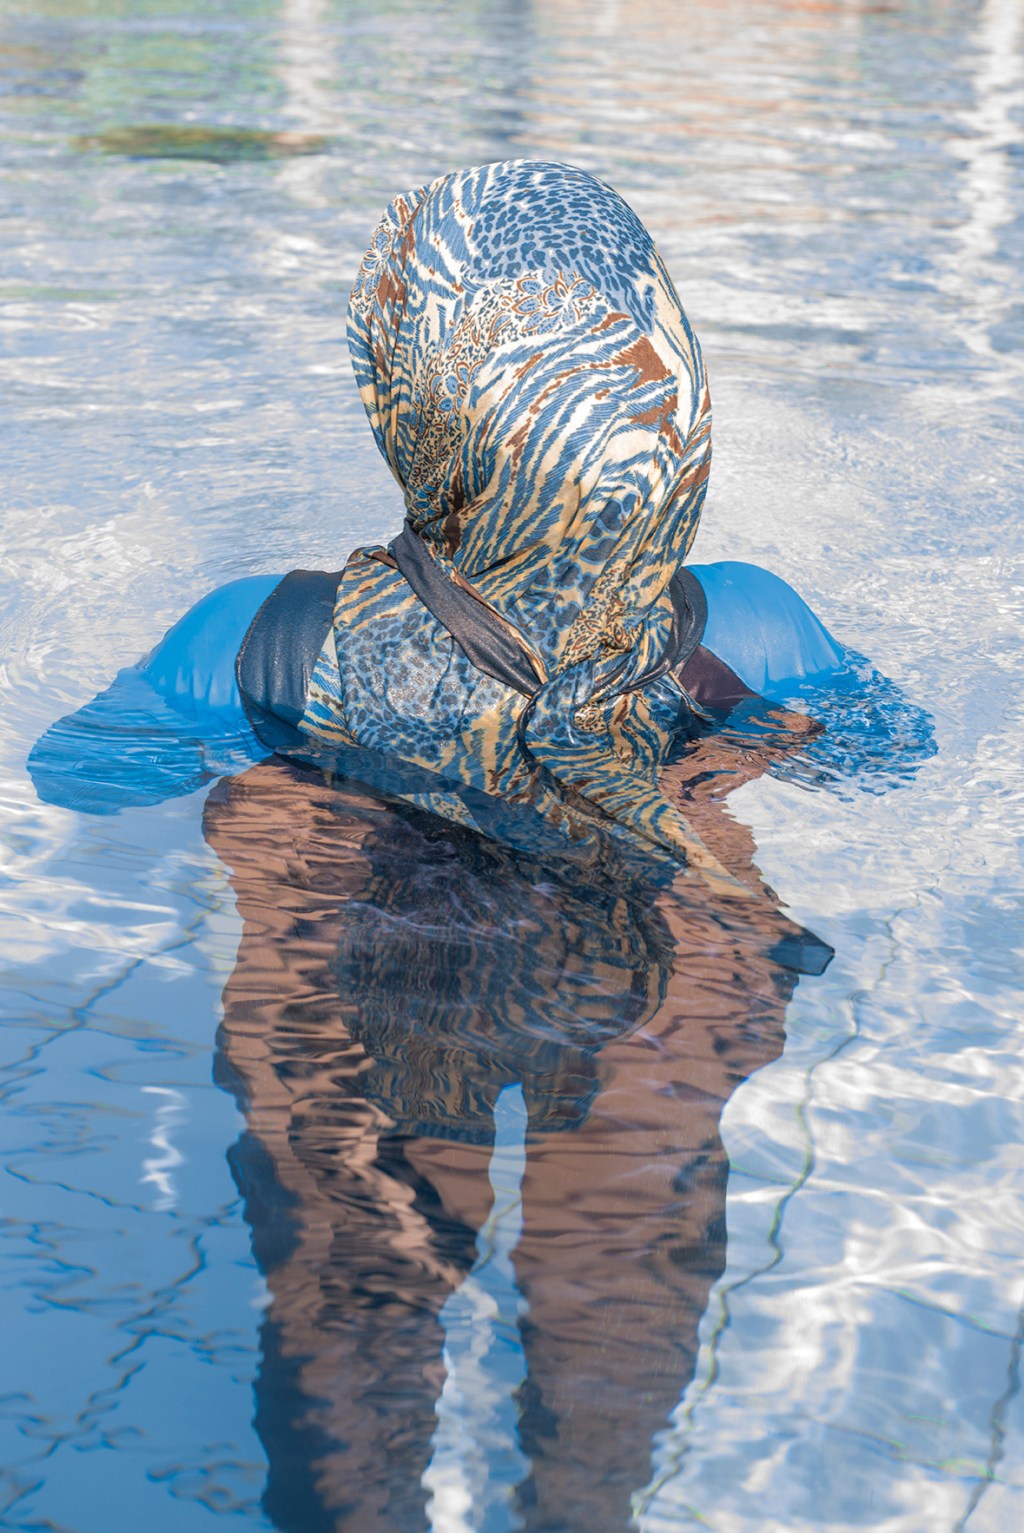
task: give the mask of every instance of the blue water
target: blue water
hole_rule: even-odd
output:
[[[1024,17],[1016,0],[664,3],[383,5],[10,0],[0,23],[0,453],[5,491],[0,573],[1,1039],[0,1525],[22,1531],[191,1533],[205,1529],[622,1531],[1010,1530],[1024,1523],[1021,923],[1020,531],[1024,474]],[[646,908],[418,816],[271,764],[168,804],[98,820],[37,802],[23,765],[33,740],[151,646],[190,603],[223,580],[301,565],[336,568],[352,545],[395,531],[401,511],[354,394],[341,334],[345,295],[368,232],[388,196],[455,165],[511,155],[569,158],[616,184],[653,230],[705,348],[716,412],[713,481],[694,557],[762,562],[794,583],[836,633],[933,714],[938,751],[909,780],[827,781],[746,761],[725,807],[697,794],[703,834],[763,892],[740,930],[683,890]],[[768,956],[783,918],[810,928],[837,951],[824,976],[797,978]]]

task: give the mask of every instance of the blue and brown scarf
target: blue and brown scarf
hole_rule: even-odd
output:
[[[323,745],[364,746],[486,792],[532,803],[556,818],[565,805],[589,806],[716,880],[728,878],[657,783],[687,699],[669,671],[688,626],[686,588],[678,578],[697,526],[710,468],[712,411],[700,348],[649,234],[620,196],[585,172],[557,163],[510,161],[453,173],[393,201],[375,232],[349,299],[348,338],[359,389],[378,444],[404,493],[406,526],[390,546],[358,548],[340,576],[332,627],[316,665],[302,729]]]

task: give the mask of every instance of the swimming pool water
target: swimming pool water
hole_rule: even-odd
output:
[[[1021,518],[1024,475],[1024,16],[1015,0],[723,0],[716,4],[387,3],[10,0],[0,25],[3,538],[0,549],[1,1095],[0,1525],[19,1530],[486,1530],[1011,1530],[1024,1523],[1021,919]],[[401,511],[356,399],[342,340],[343,302],[366,237],[388,196],[456,165],[515,155],[571,159],[615,184],[653,230],[705,349],[717,419],[713,480],[694,557],[759,561],[791,580],[835,631],[933,714],[938,752],[908,781],[814,785],[755,772],[722,805],[697,805],[734,867],[758,867],[767,887],[743,924],[686,891],[650,904],[597,878],[560,884],[547,865],[274,763],[168,805],[95,820],[37,802],[23,764],[43,728],[97,691],[204,591],[232,577],[302,565],[335,568],[353,545],[396,531]],[[835,947],[825,975],[796,977],[769,956],[786,918]]]

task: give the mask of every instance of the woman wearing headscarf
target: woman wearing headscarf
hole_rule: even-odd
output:
[[[52,726],[28,763],[41,797],[96,812],[169,796],[274,750],[384,777],[398,795],[478,826],[488,800],[530,808],[573,841],[606,830],[674,863],[684,861],[720,890],[743,894],[659,787],[659,774],[681,741],[745,710],[764,728],[762,700],[790,696],[810,679],[843,680],[851,673],[843,652],[786,582],[748,565],[685,566],[706,492],[711,452],[711,405],[700,348],[649,234],[619,195],[587,173],[561,164],[511,161],[453,173],[394,200],[374,233],[349,300],[348,339],[358,385],[377,442],[404,494],[405,525],[390,545],[357,548],[341,572],[302,571],[238,581],[200,602],[142,662],[86,708]]]

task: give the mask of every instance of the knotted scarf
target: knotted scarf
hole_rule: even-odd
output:
[[[316,667],[302,729],[322,742],[371,747],[494,794],[592,805],[634,833],[715,875],[722,871],[657,784],[685,699],[678,687],[648,684],[670,647],[678,616],[669,587],[694,538],[710,467],[710,401],[700,349],[655,246],[639,219],[615,192],[582,170],[556,163],[509,161],[452,173],[392,201],[371,240],[349,300],[348,339],[358,386],[377,442],[403,492],[407,524],[391,550],[365,546],[351,556],[338,585],[333,625]],[[491,633],[520,657],[517,684],[479,667],[409,581],[425,560],[432,579],[478,605]]]

